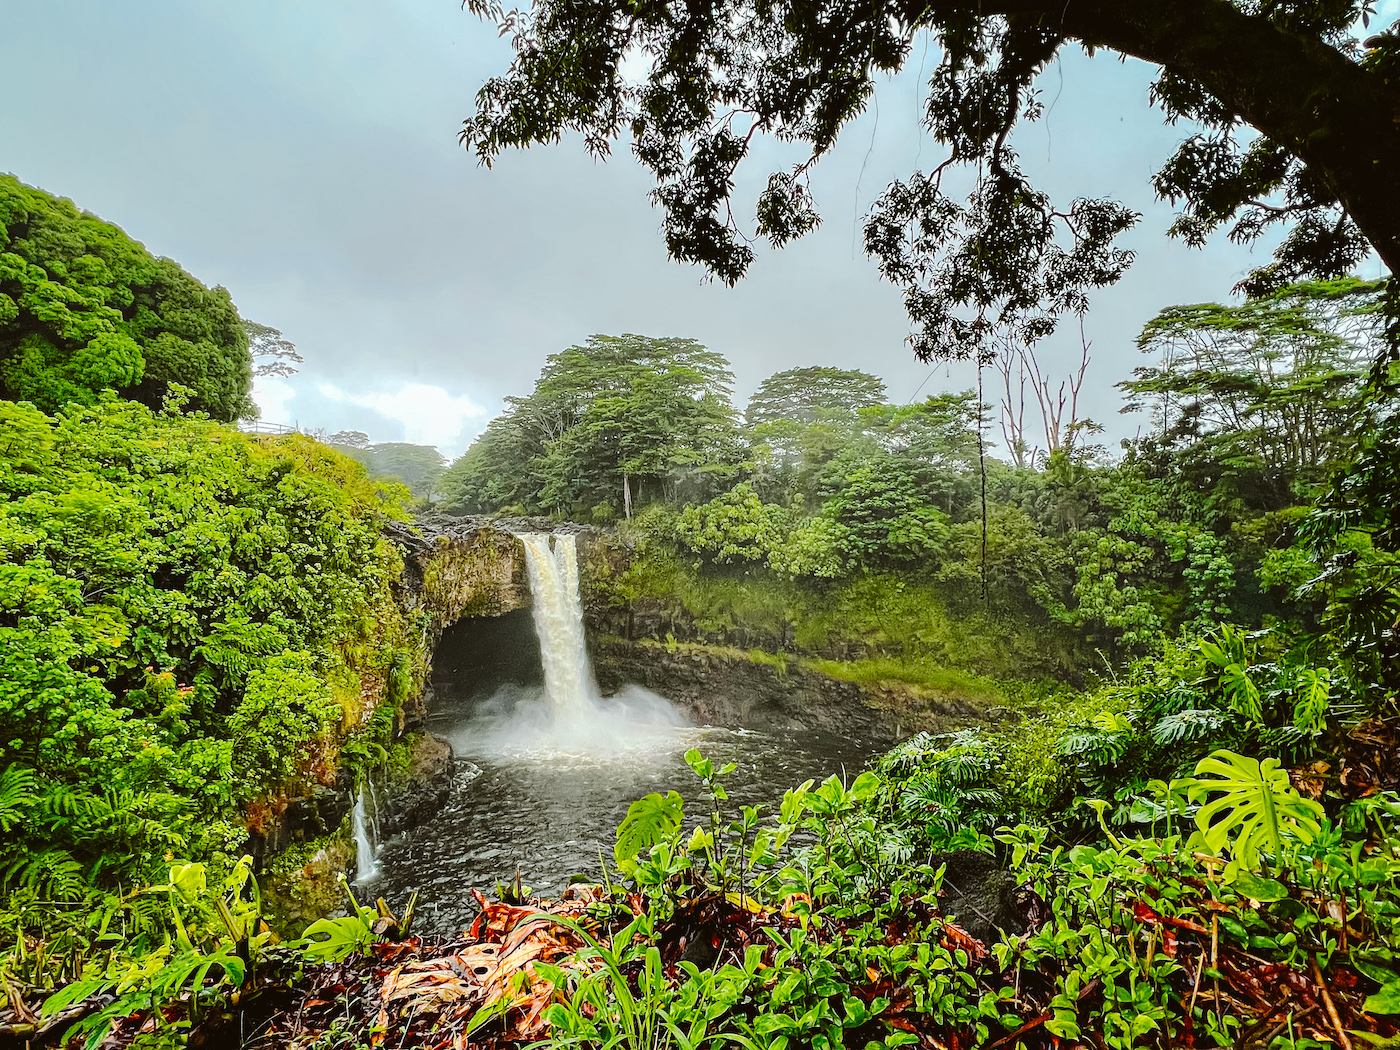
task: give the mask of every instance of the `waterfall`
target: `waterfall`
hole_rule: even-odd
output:
[[[554,714],[580,715],[593,709],[598,697],[586,651],[582,608],[579,594],[576,543],[573,534],[555,535],[552,550],[548,534],[532,533],[519,536],[525,548],[534,607],[533,617],[540,644],[547,700]]]
[[[603,698],[593,675],[586,648],[575,537],[571,534],[517,533],[524,548],[533,603],[533,618],[540,649],[545,689],[524,691],[509,682],[481,704],[469,722],[451,740],[458,753],[536,761],[547,752],[556,763],[562,755],[592,759],[634,748],[656,746],[669,730],[686,722],[665,699],[638,686],[625,686],[614,696]]]
[[[380,870],[377,854],[378,824],[377,805],[367,776],[359,791],[352,818],[353,834],[356,850],[356,884],[363,884],[379,878]],[[366,805],[367,796],[371,806]]]

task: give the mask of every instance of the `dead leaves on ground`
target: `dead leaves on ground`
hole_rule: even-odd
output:
[[[520,906],[488,900],[473,890],[481,910],[462,942],[428,947],[416,938],[376,945],[370,957],[308,971],[304,998],[296,1008],[276,1016],[256,1045],[263,1047],[301,1046],[312,1041],[338,1023],[352,1025],[371,1046],[418,1047],[428,1050],[460,1050],[480,1042],[527,1042],[546,1034],[542,1014],[556,996],[554,986],[534,973],[533,962],[560,963],[585,945],[572,926],[597,929],[587,914],[588,905],[602,896],[598,887],[578,887],[563,900]]]

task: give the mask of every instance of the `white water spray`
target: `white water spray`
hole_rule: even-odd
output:
[[[352,818],[353,836],[356,848],[356,884],[364,884],[374,881],[380,874],[377,845],[378,834],[377,807],[367,776],[358,795]],[[366,805],[367,796],[371,805]]]
[[[545,681],[543,696],[514,685],[505,686],[479,708],[475,717],[451,736],[457,752],[537,761],[546,756],[553,762],[577,760],[588,761],[631,751],[669,746],[673,730],[686,722],[666,699],[637,686],[627,686],[617,695],[603,699],[593,676],[585,644],[583,612],[580,600],[575,536],[546,534],[520,534],[525,551],[534,607],[533,615]]]
[[[588,660],[584,634],[583,613],[579,594],[576,544],[574,535],[562,534],[555,536],[552,550],[548,534],[532,533],[519,536],[524,546],[534,605],[533,617],[540,644],[547,699],[556,714],[580,714],[589,710],[599,697]]]

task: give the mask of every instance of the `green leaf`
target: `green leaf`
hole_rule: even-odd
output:
[[[692,748],[685,753],[684,758],[687,764],[698,777],[706,779],[713,775],[714,769],[712,762],[697,749]]]
[[[880,781],[877,775],[869,770],[860,774],[852,784],[848,794],[854,801],[864,801],[874,795],[878,789]]]
[[[303,938],[295,944],[307,958],[320,962],[341,962],[353,954],[367,950],[374,938],[373,930],[369,922],[357,915],[334,919],[322,918],[307,928]]]
[[[1231,887],[1241,895],[1253,900],[1266,903],[1279,901],[1285,899],[1289,896],[1288,888],[1282,883],[1272,879],[1258,877],[1246,871],[1240,871],[1230,883]]]
[[[204,865],[197,863],[173,865],[169,870],[169,884],[187,902],[192,903],[206,891],[206,874]]]
[[[1325,815],[1321,805],[1298,794],[1277,759],[1267,758],[1261,761],[1220,749],[1198,763],[1195,779],[1182,782],[1194,798],[1216,794],[1197,811],[1196,822],[1208,847],[1217,852],[1228,850],[1241,867],[1257,868],[1260,851],[1277,856],[1285,833],[1305,843],[1315,840],[1321,829],[1318,821]],[[1211,779],[1200,779],[1208,773]]]
[[[614,855],[619,868],[628,874],[636,870],[638,855],[658,843],[672,838],[679,831],[684,817],[682,797],[674,790],[664,795],[652,792],[632,803],[626,815],[617,828]]]
[[[1369,996],[1363,1004],[1363,1011],[1367,1013],[1392,1014],[1400,1014],[1400,979],[1394,979],[1387,983],[1377,992]]]

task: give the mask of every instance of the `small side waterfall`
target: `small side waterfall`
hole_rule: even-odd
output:
[[[573,534],[555,535],[552,550],[548,534],[532,533],[519,536],[526,550],[527,565],[534,602],[533,618],[540,644],[547,699],[555,714],[578,715],[590,711],[598,700],[598,690],[593,678],[586,651],[582,608],[579,593],[576,543]]]
[[[356,884],[364,884],[376,880],[380,874],[378,855],[378,822],[377,803],[368,776],[360,788],[352,818],[352,828],[356,851]]]

